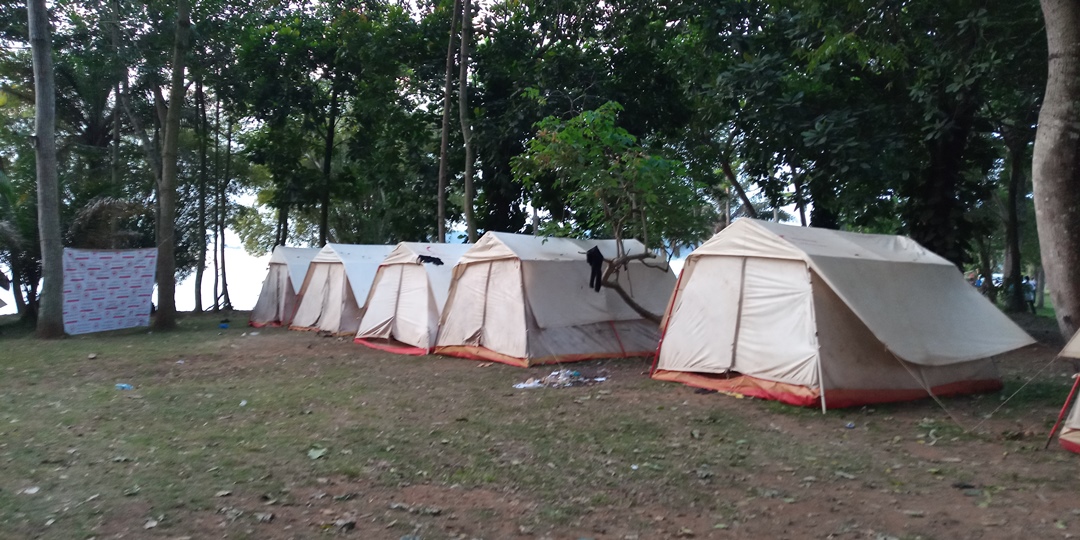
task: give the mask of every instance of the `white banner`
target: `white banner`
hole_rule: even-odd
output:
[[[156,248],[129,250],[83,250],[64,248],[64,325],[66,333],[73,335],[149,325],[157,252]]]

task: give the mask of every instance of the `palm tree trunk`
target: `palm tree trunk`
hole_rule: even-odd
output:
[[[63,336],[63,271],[58,178],[55,138],[55,87],[48,11],[45,0],[27,0],[28,19],[35,88],[35,146],[38,201],[38,227],[41,244],[43,287],[37,322],[37,337],[48,339]]]

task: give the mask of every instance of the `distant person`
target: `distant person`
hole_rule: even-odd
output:
[[[975,287],[981,290],[983,286],[984,279],[982,275],[980,273],[976,279],[974,283]]]
[[[1030,310],[1032,314],[1036,314],[1035,301],[1035,287],[1029,276],[1025,275],[1023,278],[1021,285],[1023,292],[1025,303]]]

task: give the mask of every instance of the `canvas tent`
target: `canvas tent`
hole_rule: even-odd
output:
[[[1071,410],[1063,426],[1059,439],[1059,443],[1065,448],[1073,452],[1080,453],[1080,400],[1077,400],[1073,405]],[[1060,354],[1060,357],[1076,359],[1080,360],[1080,331],[1067,344]]]
[[[318,252],[311,262],[298,295],[297,307],[290,328],[297,330],[308,330],[329,332],[334,335],[353,335],[357,332],[371,285],[379,265],[392,250],[394,246],[335,244],[330,242]]]
[[[605,257],[612,258],[616,252],[615,240],[579,240],[488,232],[458,262],[442,317],[435,352],[460,357],[491,360],[520,366],[600,358],[637,356],[651,354],[655,349],[659,335],[656,323],[644,319],[624,302],[613,290],[605,288],[598,293],[589,288],[590,269],[584,253],[596,245]],[[620,278],[620,284],[635,301],[655,314],[661,312],[674,286],[675,278],[668,267],[651,268],[639,261],[632,262]],[[628,253],[644,253],[644,246],[638,241],[624,241]]]
[[[301,287],[311,261],[320,250],[316,248],[301,248],[276,246],[270,258],[268,271],[256,304],[252,311],[249,324],[255,327],[288,325],[296,306],[297,293]]]
[[[922,397],[995,390],[1002,386],[991,357],[1033,343],[1031,338],[969,285],[955,266],[907,237],[850,233],[744,219],[730,225],[689,255],[666,313],[652,378],[809,406],[838,407],[915,399]]]
[[[427,354],[434,345],[440,316],[448,294],[454,265],[472,245],[415,243],[400,243],[380,265],[367,299],[367,308],[361,322],[355,341],[371,347],[406,354]]]

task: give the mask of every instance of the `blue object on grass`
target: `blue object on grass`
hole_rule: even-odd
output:
[[[132,390],[133,388],[134,387],[130,384],[124,383],[118,383],[114,386],[119,390]]]

